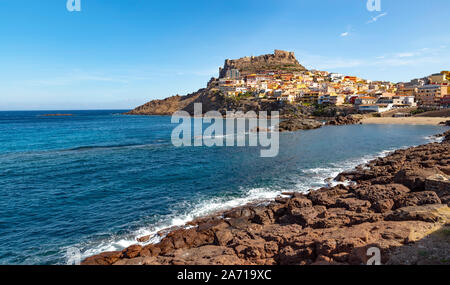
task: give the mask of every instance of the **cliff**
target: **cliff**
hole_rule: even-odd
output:
[[[196,103],[202,103],[204,113],[213,110],[218,110],[223,113],[227,110],[238,110],[247,111],[252,110],[256,111],[263,110],[270,111],[279,109],[279,105],[274,103],[261,104],[254,102],[233,102],[224,98],[218,91],[213,91],[211,87],[217,79],[212,78],[206,88],[201,89],[196,92],[183,96],[178,95],[161,100],[154,100],[143,105],[127,113],[130,115],[170,115],[179,110],[186,111],[193,115],[193,105]],[[220,69],[220,77],[225,76],[226,72],[231,69],[238,69],[243,76],[252,73],[274,71],[283,71],[290,72],[307,70],[297,61],[293,52],[275,50],[274,54],[270,54],[253,57],[246,57],[234,60],[226,60],[223,68]]]

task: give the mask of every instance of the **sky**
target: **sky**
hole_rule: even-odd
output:
[[[276,49],[294,51],[299,62],[309,69],[317,69],[357,76],[372,80],[405,81],[450,69],[450,0],[380,0],[380,9],[364,0],[195,0],[188,1],[168,0],[163,1],[143,0],[80,0],[81,11],[68,11],[67,0],[0,0],[0,110],[68,110],[91,109],[131,109],[150,100],[191,93],[205,86],[210,77],[218,77],[218,68],[224,64],[224,59],[271,53]]]

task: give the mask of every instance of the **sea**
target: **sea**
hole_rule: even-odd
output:
[[[375,125],[325,126],[319,129],[280,134],[280,149],[277,157],[261,157],[259,147],[175,147],[171,141],[171,133],[176,126],[167,116],[137,116],[123,115],[127,110],[88,111],[28,111],[0,112],[0,264],[25,264],[30,265],[67,264],[75,249],[83,258],[106,251],[120,250],[135,243],[137,237],[152,235],[150,242],[159,242],[157,232],[175,226],[182,226],[195,218],[249,203],[267,201],[285,192],[304,192],[327,185],[327,178],[334,178],[339,172],[353,168],[392,151],[437,140],[432,136],[447,130],[440,126]],[[72,116],[42,116],[61,113]]]

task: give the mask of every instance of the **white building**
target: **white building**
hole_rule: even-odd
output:
[[[358,106],[358,110],[364,112],[371,112],[382,113],[390,110],[393,108],[393,104],[369,104],[365,105],[360,105]]]

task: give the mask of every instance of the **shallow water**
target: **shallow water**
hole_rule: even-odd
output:
[[[324,179],[396,149],[430,142],[430,136],[444,131],[445,127],[429,126],[359,125],[335,127],[326,127],[316,130],[280,134],[280,154],[274,158],[261,158],[258,147],[199,147],[179,148],[173,147],[169,138],[175,125],[170,124],[170,117],[122,116],[120,111],[54,111],[50,112],[0,112],[0,264],[65,264],[67,248],[76,247],[86,256],[109,250],[121,249],[135,242],[135,237],[152,233],[172,225],[181,225],[195,217],[254,201],[273,198],[285,191],[304,191],[325,185]],[[42,117],[46,113],[72,113],[71,117]]]

